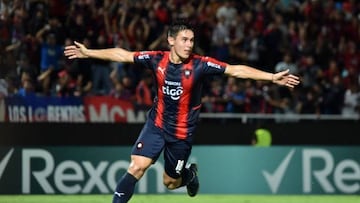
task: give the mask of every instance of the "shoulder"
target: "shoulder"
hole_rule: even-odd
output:
[[[163,60],[164,58],[168,58],[168,52],[164,51],[141,51],[137,52],[134,52],[134,56],[133,56],[135,64],[136,63],[145,64],[146,66],[150,66],[153,67],[155,63],[156,64]]]
[[[205,62],[207,66],[215,66],[226,67],[227,65],[227,63],[216,59],[212,57],[207,56],[195,55],[193,56],[196,57],[202,61],[204,64]]]

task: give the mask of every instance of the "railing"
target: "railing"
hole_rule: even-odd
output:
[[[300,120],[329,120],[356,121],[360,120],[360,115],[338,115],[316,114],[264,114],[244,113],[201,113],[199,118],[221,119],[240,119],[242,123],[246,123],[250,120],[259,120],[257,119],[273,120],[277,122],[296,122]]]
[[[91,96],[93,97],[73,98],[64,98],[32,97],[10,97],[5,99],[6,102],[0,103],[0,122],[6,121],[15,123],[18,122],[78,122],[82,123],[91,122],[114,122],[141,123],[145,122],[147,109],[139,110],[130,102],[110,97],[100,96]],[[200,119],[215,120],[236,120],[236,122],[248,123],[260,120],[266,120],[278,123],[305,121],[360,121],[360,114],[339,115],[321,114],[305,114],[287,113],[283,114],[279,113],[266,114],[260,113],[200,113]]]

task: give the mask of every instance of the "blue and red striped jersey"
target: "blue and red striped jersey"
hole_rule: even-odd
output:
[[[156,126],[179,139],[185,139],[193,133],[196,127],[197,120],[200,112],[201,102],[201,98],[202,80],[205,75],[223,74],[227,64],[210,57],[201,56],[194,54],[189,57],[186,61],[180,64],[175,64],[169,61],[169,51],[145,51],[141,52],[136,52],[134,58],[135,63],[141,64],[153,71],[156,87],[156,95],[153,106],[149,111],[148,118],[153,120]]]

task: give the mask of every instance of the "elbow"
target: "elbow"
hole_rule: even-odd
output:
[[[228,76],[244,79],[249,78],[246,75],[246,74],[241,66],[231,66],[231,65],[227,67],[225,72]]]
[[[246,75],[243,75],[245,74],[240,70],[232,72],[228,75],[236,78],[245,79],[247,78]]]

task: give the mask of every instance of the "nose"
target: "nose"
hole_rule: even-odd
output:
[[[191,48],[191,50],[194,45],[194,42],[190,40],[188,42],[187,40],[186,46],[187,48]]]

